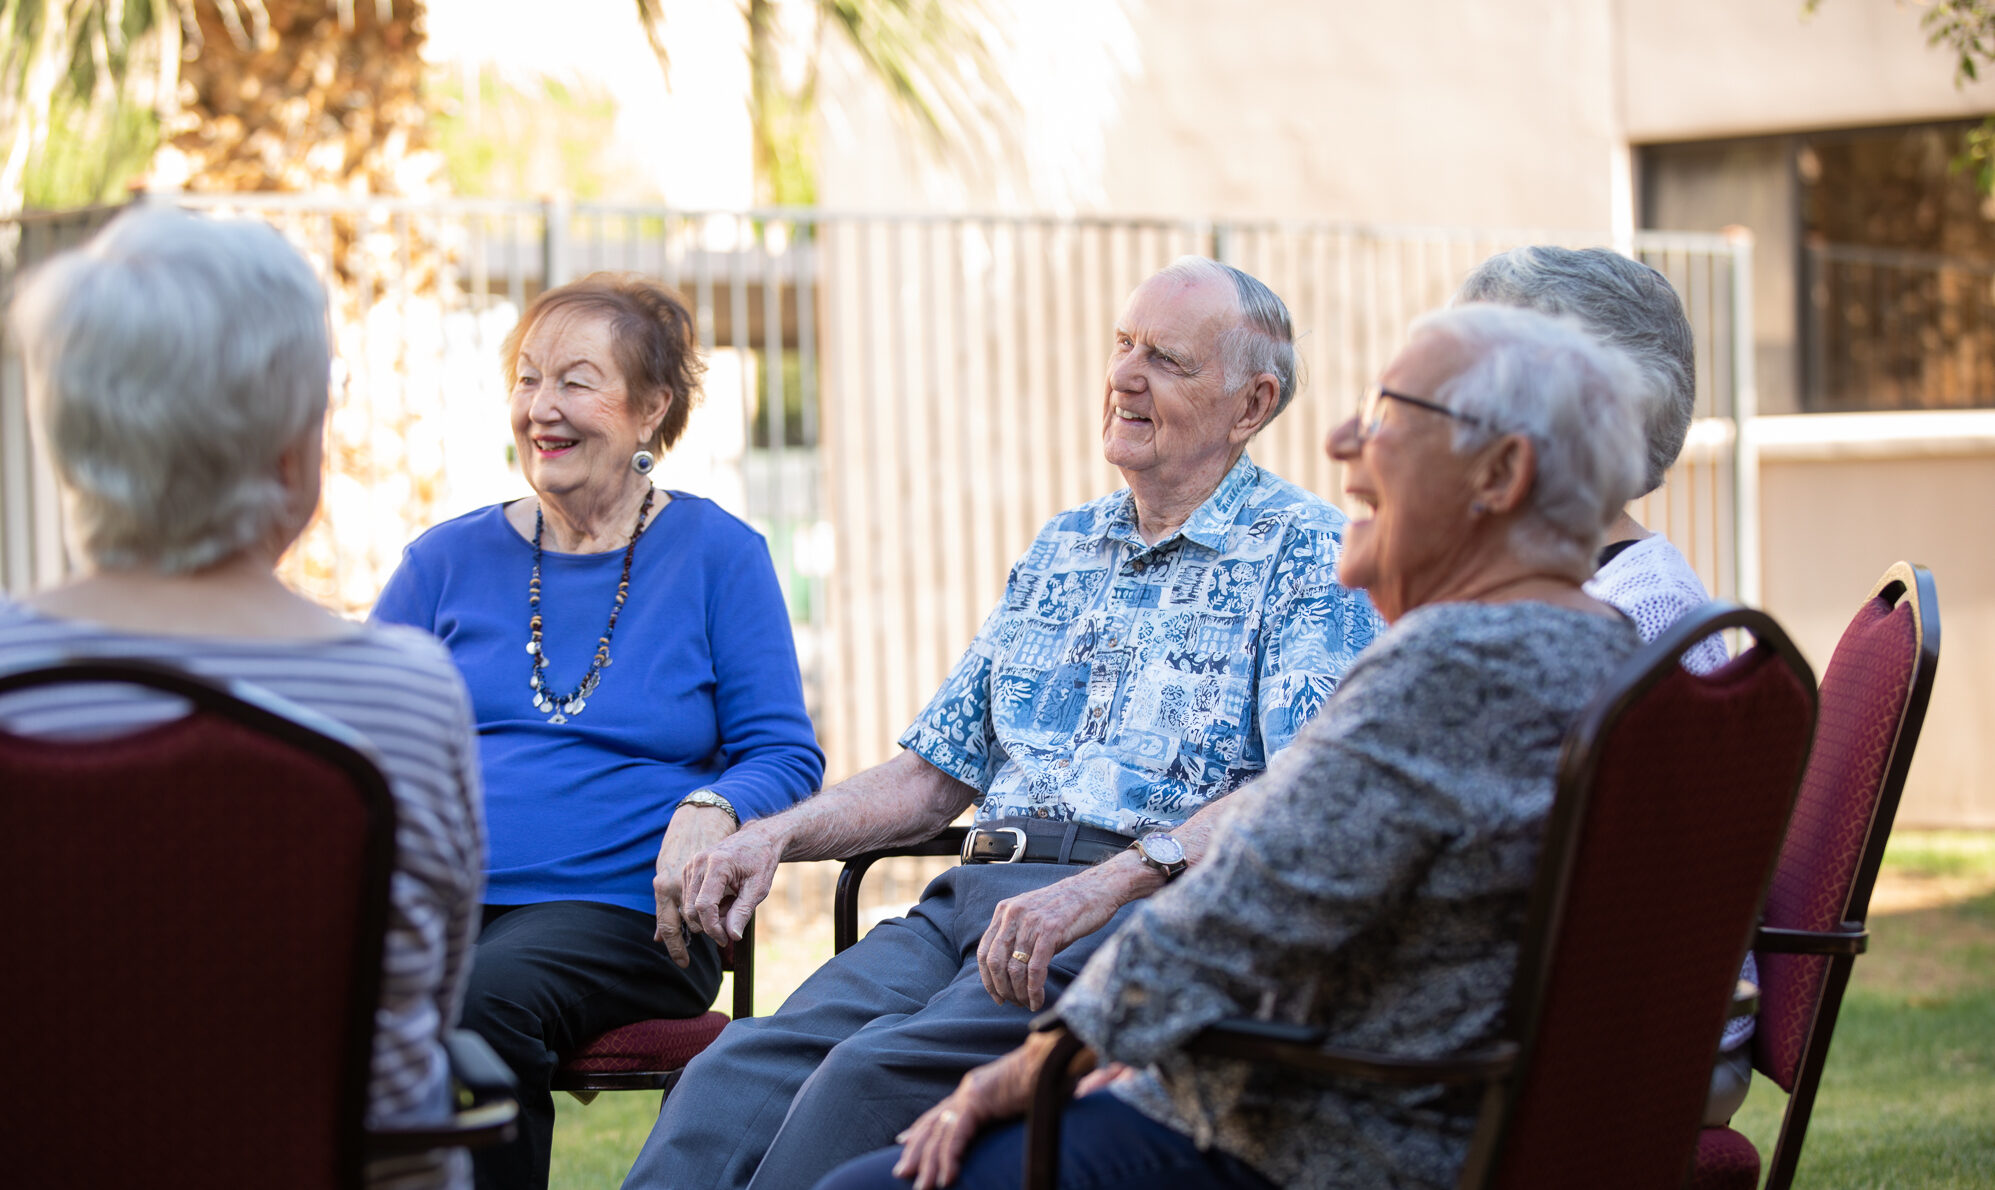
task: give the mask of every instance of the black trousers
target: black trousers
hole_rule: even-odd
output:
[[[474,1152],[475,1184],[483,1190],[546,1190],[554,1116],[550,1082],[560,1056],[611,1029],[643,1019],[696,1017],[714,1001],[721,978],[719,954],[711,939],[690,937],[691,965],[682,971],[653,937],[655,918],[624,907],[575,900],[520,906],[487,906],[475,948],[462,1024],[482,1036],[520,1079],[520,1129],[515,1141]]]

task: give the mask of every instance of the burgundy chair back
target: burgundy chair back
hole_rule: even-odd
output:
[[[1820,692],[1820,721],[1796,809],[1773,876],[1763,919],[1768,927],[1824,934],[1862,930],[1873,887],[1928,705],[1938,659],[1940,628],[1936,591],[1930,571],[1900,561],[1885,573],[1849,624],[1825,671]],[[1757,956],[1762,997],[1754,1043],[1754,1067],[1790,1094],[1766,1181],[1769,1190],[1783,1190],[1793,1179],[1854,955],[1761,952]],[[1694,1183],[1700,1190],[1726,1190],[1757,1185],[1757,1152],[1730,1128],[1707,1129],[1701,1141]]]
[[[1503,1109],[1485,1112],[1463,1183],[1526,1187],[1678,1187],[1695,1146],[1713,1060],[1745,951],[1800,778],[1815,717],[1815,686],[1807,665],[1777,625],[1762,613],[1715,603],[1684,618],[1619,674],[1568,736],[1509,1011],[1524,1054]],[[1680,667],[1680,653],[1716,630],[1745,628],[1758,643],[1719,671],[1702,677]]]
[[[1922,616],[1917,600],[1903,597],[1918,586],[1895,568],[1858,611],[1842,637],[1822,678],[1816,742],[1766,902],[1766,925],[1825,932],[1845,921],[1863,920],[1929,697],[1934,665],[1920,665],[1924,655],[1937,659],[1937,611]],[[1759,959],[1762,1004],[1755,1036],[1755,1066],[1785,1090],[1793,1091],[1828,979],[1828,957],[1769,953]]]
[[[363,1120],[394,830],[394,806],[384,781],[342,727],[340,740],[186,674],[132,662],[81,662],[0,678],[0,693],[70,683],[119,682],[164,690],[193,702],[186,717],[116,738],[74,743],[0,733],[0,834],[9,843],[0,899],[11,913],[5,1017],[16,1025],[0,1111],[10,1126],[6,1181],[21,1186],[296,1187],[360,1185]]]

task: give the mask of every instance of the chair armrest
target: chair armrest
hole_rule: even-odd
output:
[[[369,1127],[365,1140],[368,1159],[417,1153],[444,1147],[478,1148],[510,1141],[517,1133],[517,1078],[480,1035],[458,1028],[445,1033],[444,1044],[449,1058],[457,1109],[451,1119],[430,1124]]]
[[[1739,978],[1736,983],[1734,992],[1727,1015],[1727,1021],[1756,1015],[1760,1002],[1760,989],[1754,982]]]
[[[444,1042],[454,1082],[477,1103],[517,1096],[518,1083],[515,1073],[498,1056],[483,1037],[469,1029],[451,1029],[445,1033]]]
[[[1752,949],[1761,953],[1819,955],[1854,955],[1864,953],[1867,948],[1867,931],[1861,922],[1846,921],[1835,931],[1811,931],[1765,926],[1758,927]]]
[[[886,858],[955,856],[960,854],[968,828],[951,824],[931,839],[903,846],[870,851],[846,859],[837,880],[834,896],[834,953],[842,952],[858,940],[858,901],[859,887],[865,873],[875,862]]]
[[[1515,1065],[1520,1046],[1503,1040],[1486,1047],[1426,1059],[1322,1044],[1323,1031],[1312,1027],[1240,1018],[1216,1022],[1188,1041],[1184,1051],[1193,1056],[1262,1062],[1326,1074],[1397,1085],[1464,1084],[1485,1083],[1507,1074]]]

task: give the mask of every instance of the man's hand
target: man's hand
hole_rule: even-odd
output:
[[[684,969],[690,960],[684,936],[684,918],[682,876],[690,858],[727,838],[736,829],[731,817],[718,807],[699,805],[681,805],[674,811],[662,840],[654,876],[654,891],[656,906],[656,925],[654,940],[664,944],[674,962]]]
[[[768,820],[759,820],[694,856],[683,867],[686,926],[717,940],[739,941],[754,910],[768,894],[785,847],[781,835],[767,826]]]
[[[1103,927],[1123,904],[1161,888],[1164,877],[1130,854],[1115,857],[1052,884],[999,902],[977,950],[981,981],[997,1003],[1012,1002],[1038,1012],[1044,1005],[1046,974],[1055,955],[1071,943]]]
[[[896,1177],[912,1180],[916,1190],[932,1190],[953,1183],[961,1169],[961,1158],[983,1125],[1023,1115],[1030,1102],[1037,1075],[1060,1034],[1047,1032],[1031,1034],[1022,1046],[992,1063],[973,1069],[963,1077],[957,1089],[897,1137],[904,1149],[892,1172]],[[1083,1048],[1070,1071],[1076,1074],[1093,1062],[1092,1052]]]

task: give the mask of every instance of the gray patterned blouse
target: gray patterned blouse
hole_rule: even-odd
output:
[[[1474,1092],[1383,1088],[1185,1058],[1178,1045],[1215,1019],[1243,1015],[1324,1026],[1331,1042],[1409,1055],[1437,1055],[1491,1038],[1503,1012],[1563,735],[1605,677],[1640,645],[1632,624],[1536,603],[1432,605],[1409,613],[1358,660],[1335,697],[1261,778],[1235,794],[1203,863],[1146,902],[1103,946],[1056,1006],[1061,1017],[1103,1056],[1149,1069],[1115,1090],[1150,1116],[1243,1159],[1287,1187],[1451,1186],[1463,1159],[1476,1105]]]

